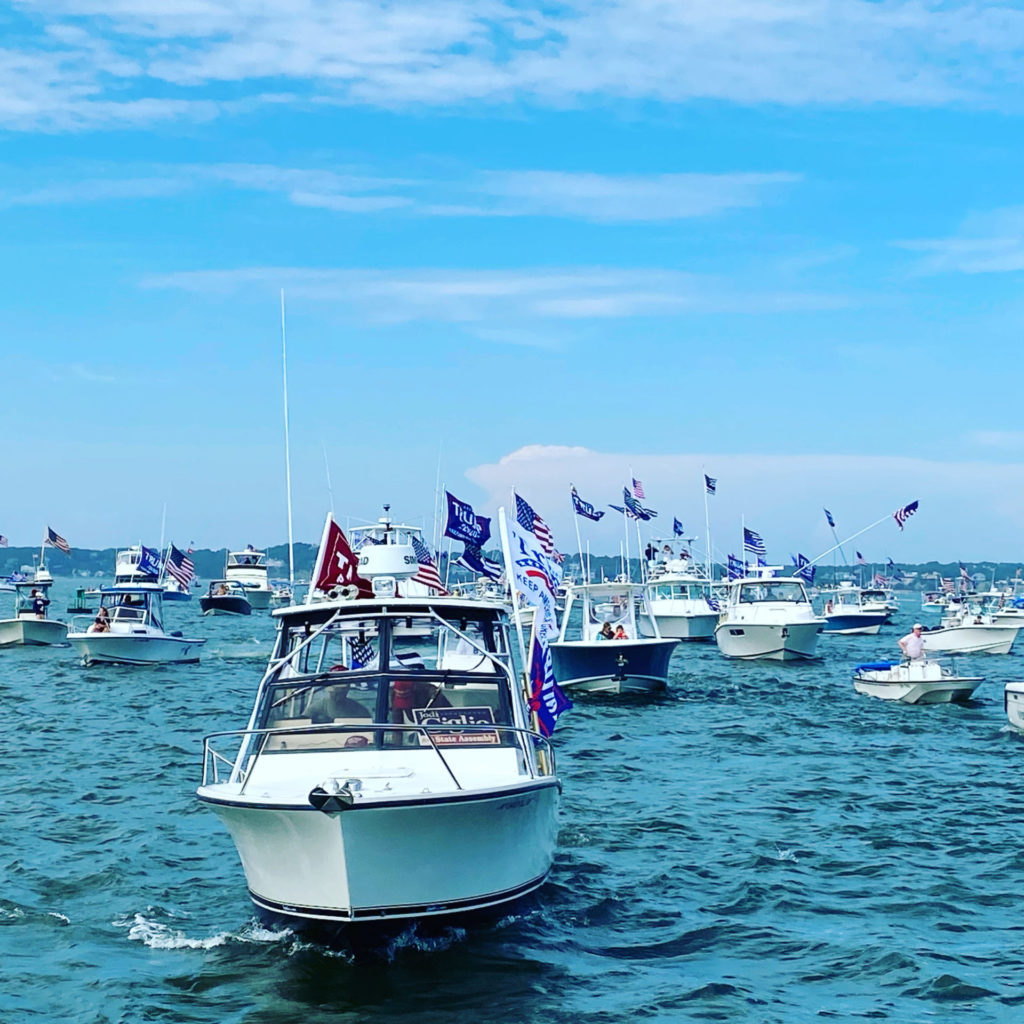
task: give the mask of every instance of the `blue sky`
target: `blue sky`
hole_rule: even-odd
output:
[[[826,547],[821,506],[830,506],[848,532],[917,497],[922,510],[901,535],[891,522],[863,540],[866,555],[900,560],[1018,558],[1024,515],[1024,431],[1018,414],[1024,221],[1020,173],[1024,12],[1019,4],[733,0],[389,3],[304,0],[34,0],[0,7],[0,263],[5,297],[0,341],[9,393],[0,420],[7,443],[0,475],[0,534],[32,544],[47,521],[82,547],[156,538],[165,501],[171,535],[206,546],[277,542],[285,536],[281,429],[279,289],[287,295],[296,534],[314,540],[327,504],[323,449],[328,451],[338,516],[371,517],[384,500],[409,519],[430,518],[438,456],[448,488],[488,512],[516,484],[571,546],[570,480],[593,502],[613,501],[632,468],[663,515],[702,524],[701,466],[720,479],[714,531],[738,533],[740,514],[764,534],[772,557]],[[617,550],[617,529],[608,522],[591,534],[596,550]]]

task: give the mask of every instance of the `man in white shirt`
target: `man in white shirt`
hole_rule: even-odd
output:
[[[898,642],[902,652],[905,657],[910,660],[919,660],[924,658],[923,635],[922,637],[923,628],[922,624],[916,623],[912,628],[912,632],[899,640]]]

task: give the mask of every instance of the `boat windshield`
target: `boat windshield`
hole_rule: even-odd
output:
[[[786,602],[805,603],[807,598],[802,585],[795,582],[762,581],[755,583],[744,583],[740,585],[739,603],[770,602]]]
[[[264,553],[252,550],[248,550],[243,552],[235,552],[229,553],[227,567],[244,566],[264,566],[266,557]]]
[[[661,583],[653,585],[650,592],[653,599],[665,600],[670,599],[693,599],[698,600],[703,597],[703,590],[699,585],[676,583]]]
[[[860,596],[859,591],[851,590],[840,590],[834,594],[834,605],[860,607]]]
[[[126,593],[105,593],[101,595],[101,605],[106,608],[111,622],[116,622],[139,625],[150,622],[158,628],[162,626],[146,594],[131,592]]]
[[[511,667],[505,630],[493,616],[458,618],[446,625],[430,615],[350,618],[331,624],[310,640],[304,623],[287,626],[277,649],[286,656],[275,683],[268,688],[259,719],[259,728],[288,729],[335,724],[347,729],[271,736],[266,749],[381,747],[428,744],[430,740],[413,729],[363,731],[353,725],[385,725],[476,726],[513,724],[507,672]],[[516,736],[478,729],[449,732],[430,730],[437,745],[515,745]]]

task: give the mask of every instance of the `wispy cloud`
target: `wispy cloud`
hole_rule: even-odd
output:
[[[255,291],[272,293],[283,286],[296,295],[314,301],[341,304],[365,322],[388,324],[422,321],[471,324],[482,323],[502,330],[531,321],[564,321],[664,316],[685,312],[767,314],[842,308],[850,303],[843,295],[790,292],[753,292],[718,278],[665,269],[579,268],[528,268],[513,270],[442,269],[382,270],[313,269],[289,267],[258,267],[218,271],[199,271],[149,276],[140,283],[143,288],[171,288],[209,294],[231,294]]]
[[[1010,272],[1024,270],[1024,206],[1002,208],[969,216],[961,226],[957,234],[946,238],[907,240],[895,242],[896,247],[922,255],[915,269],[916,273],[924,275],[956,272],[971,274]]]
[[[774,4],[737,0],[608,0],[599,4],[570,0],[556,5],[518,0],[390,0],[273,0],[249,5],[230,0],[14,0],[22,16],[0,49],[0,123],[19,129],[70,130],[227,114],[246,102],[335,103],[392,107],[521,102],[558,106],[621,98],[675,103],[708,97],[747,104],[877,104],[1017,103],[1017,67],[1024,44],[1024,12],[1007,5],[958,0],[935,5],[921,0],[793,0]]]
[[[974,430],[967,435],[967,440],[977,446],[1002,451],[1024,451],[1024,431],[990,430]]]
[[[226,189],[271,193],[294,205],[324,209],[344,214],[367,214],[400,209],[413,216],[482,217],[544,216],[606,222],[647,222],[710,216],[732,209],[755,206],[778,195],[781,187],[801,180],[799,175],[787,172],[759,173],[616,175],[543,171],[469,173],[445,178],[390,178],[344,170],[292,168],[250,164],[212,164],[206,165],[163,166],[105,177],[93,174],[70,181],[0,191],[0,206],[29,206],[163,198],[195,190]]]

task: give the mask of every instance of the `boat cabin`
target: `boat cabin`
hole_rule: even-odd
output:
[[[226,565],[226,569],[239,568],[250,568],[258,566],[266,567],[266,553],[258,551],[250,547],[243,551],[228,553]]]
[[[779,603],[810,604],[809,598],[802,581],[794,578],[781,578],[764,578],[753,580],[744,579],[736,581],[731,585],[730,603],[737,605],[764,603]]]
[[[275,648],[250,729],[290,731],[259,734],[263,752],[364,748],[521,746],[522,740],[515,730],[528,727],[525,712],[515,699],[516,680],[509,644],[508,621],[503,604],[440,598],[436,603],[400,599],[390,602],[367,600],[323,602],[274,610],[280,624]]]
[[[559,642],[567,641],[574,605],[581,604],[580,641],[590,643],[613,638],[634,640],[642,635],[638,630],[638,614],[646,621],[643,635],[661,637],[644,595],[648,585],[621,581],[603,583],[583,584],[567,588],[566,606],[562,618]]]
[[[48,592],[51,584],[34,581],[20,581],[14,583],[15,598],[14,607],[15,618],[46,619],[50,602]]]
[[[100,605],[96,617],[108,619],[110,632],[126,632],[143,631],[151,629],[163,631],[162,610],[162,589],[156,585],[137,584],[102,588],[100,592]],[[95,620],[89,631],[97,632]]]
[[[142,558],[142,546],[134,545],[126,549],[115,553],[115,585],[137,583],[156,583],[158,578],[157,573],[140,572],[138,567]]]

